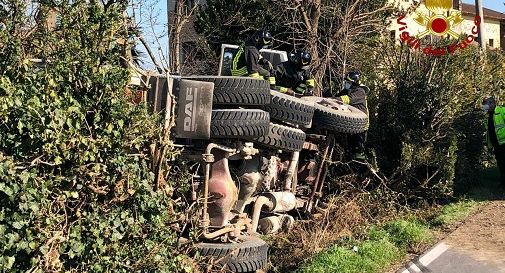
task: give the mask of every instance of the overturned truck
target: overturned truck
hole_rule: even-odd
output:
[[[191,201],[199,203],[202,213],[198,215],[201,227],[200,242],[193,247],[201,256],[211,256],[222,266],[233,272],[253,272],[264,268],[267,262],[268,245],[256,235],[261,234],[271,234],[289,229],[300,215],[310,215],[321,197],[327,170],[327,160],[332,157],[336,135],[364,132],[368,122],[366,114],[351,106],[343,105],[332,99],[317,97],[294,97],[271,90],[267,81],[243,77],[219,76],[193,76],[189,77],[174,77],[172,89],[175,96],[176,111],[175,142],[184,148],[180,156],[182,160],[198,163],[191,181]],[[155,110],[160,110],[162,103],[167,97],[163,89],[153,88],[148,98]],[[219,75],[226,74],[227,60],[236,47],[224,45]],[[286,59],[285,52],[263,51],[262,55],[277,64]],[[161,79],[156,79],[155,88]]]

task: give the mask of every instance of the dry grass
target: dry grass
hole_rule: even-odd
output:
[[[293,272],[302,264],[313,258],[316,254],[334,245],[343,239],[351,236],[356,239],[366,236],[366,227],[372,225],[391,220],[394,216],[398,217],[399,212],[404,211],[404,207],[400,205],[399,194],[392,191],[379,179],[369,178],[361,180],[351,173],[327,183],[331,186],[329,190],[335,194],[329,195],[319,207],[317,212],[312,215],[310,219],[295,221],[295,227],[287,234],[267,238],[271,247],[269,272]]]
[[[299,265],[312,257],[317,253],[333,245],[342,238],[360,233],[359,229],[367,225],[369,222],[367,213],[362,213],[368,211],[368,206],[363,206],[361,194],[353,198],[345,197],[336,197],[330,198],[323,208],[319,209],[309,220],[298,221],[289,234],[274,237],[270,239],[271,249],[271,267],[269,272],[290,272],[297,268]]]

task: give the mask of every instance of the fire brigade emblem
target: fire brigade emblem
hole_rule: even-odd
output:
[[[426,0],[425,5],[430,12],[430,14],[428,15],[421,12],[416,12],[416,16],[414,19],[415,22],[420,25],[425,27],[426,29],[417,36],[419,39],[425,36],[430,34],[438,36],[442,36],[449,35],[454,38],[458,38],[459,34],[452,29],[463,22],[463,19],[460,11],[451,11],[452,5],[452,0]],[[447,17],[447,13],[449,16]]]

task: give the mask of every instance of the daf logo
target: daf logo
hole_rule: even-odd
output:
[[[198,89],[196,88],[188,87],[186,90],[186,99],[184,109],[185,116],[184,119],[184,131],[195,131],[196,123],[196,117],[195,113],[197,109],[198,93]]]

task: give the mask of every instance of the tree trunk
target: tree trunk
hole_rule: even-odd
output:
[[[324,65],[321,64],[321,59],[319,55],[318,44],[318,34],[319,22],[321,15],[321,0],[313,0],[310,4],[306,6],[302,5],[300,7],[306,28],[308,40],[307,51],[311,54],[312,58],[312,71],[316,84],[314,90],[314,94],[317,96],[321,95],[322,91],[322,87],[321,82],[324,76]]]
[[[171,67],[171,71],[175,73],[180,73],[181,65],[181,36],[184,26],[187,21],[186,17],[187,17],[186,13],[187,9],[186,2],[183,0],[177,0],[176,3],[174,18],[174,23],[172,28],[171,37],[172,37],[171,42],[170,63]]]
[[[36,18],[37,26],[47,31],[51,31],[55,29],[56,25],[56,12],[55,10],[51,8],[41,4],[38,11]]]

